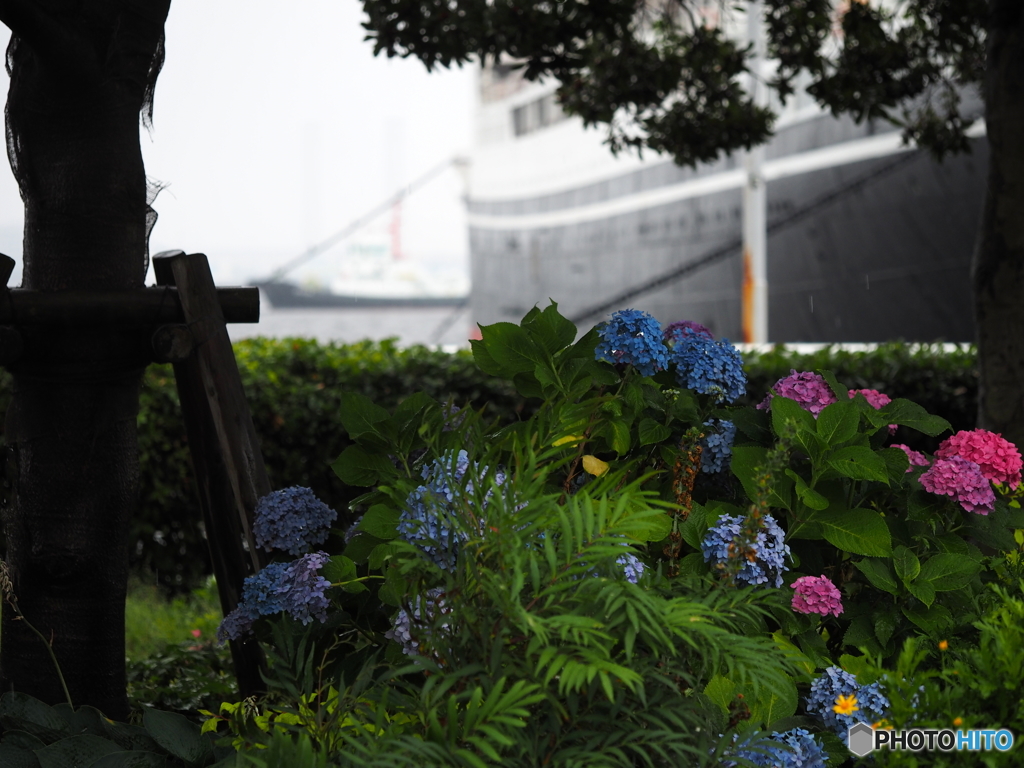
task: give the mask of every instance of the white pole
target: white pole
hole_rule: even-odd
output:
[[[745,343],[768,343],[768,290],[766,240],[767,206],[767,188],[762,169],[764,154],[764,146],[758,146],[744,153],[744,168],[746,172],[746,181],[743,191],[743,242],[742,330]],[[752,45],[750,93],[756,106],[768,106],[768,96],[764,78],[764,66],[766,43],[764,32],[762,0],[751,0],[748,4],[748,38]]]

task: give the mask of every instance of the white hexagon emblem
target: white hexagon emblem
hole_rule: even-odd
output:
[[[866,723],[860,722],[849,728],[848,733],[848,749],[856,756],[862,757],[873,751],[874,745],[874,729]]]

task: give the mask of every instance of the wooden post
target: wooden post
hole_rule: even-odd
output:
[[[170,354],[173,364],[212,560],[223,610],[227,613],[240,603],[244,578],[258,571],[265,563],[265,556],[257,549],[252,533],[253,514],[258,499],[271,491],[220,304],[206,255],[180,253],[153,258],[154,271],[159,285],[176,286],[192,345],[177,342],[176,347],[191,347],[190,354]],[[265,689],[260,673],[264,665],[262,652],[256,640],[230,642],[241,694],[244,698]],[[164,333],[170,337],[180,335],[180,328]]]

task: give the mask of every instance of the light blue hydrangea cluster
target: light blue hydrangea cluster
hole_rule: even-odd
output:
[[[250,632],[253,623],[260,617],[285,612],[306,626],[315,618],[326,623],[329,602],[324,592],[332,585],[318,573],[330,557],[325,551],[305,555],[290,563],[272,562],[255,574],[246,578],[243,585],[242,602],[224,618],[218,630],[218,638],[222,643],[227,639],[235,640]]]
[[[326,541],[331,524],[337,519],[337,512],[318,499],[308,487],[290,487],[267,494],[257,502],[253,531],[257,545],[269,551],[274,549],[284,551],[294,556],[307,553],[315,546],[321,545]]]
[[[890,704],[877,682],[866,685],[858,685],[855,676],[837,666],[831,666],[811,684],[810,694],[806,700],[807,711],[819,717],[830,730],[845,741],[850,727],[859,722],[872,724],[887,717]],[[849,715],[836,713],[833,708],[839,695],[847,696],[854,695],[857,700],[858,710]]]
[[[445,570],[452,570],[456,563],[459,545],[466,537],[465,533],[453,531],[451,521],[457,510],[457,500],[473,494],[473,479],[464,480],[466,474],[472,467],[465,449],[456,453],[435,460],[421,471],[425,482],[410,493],[400,514],[397,530],[399,538],[416,546],[439,567]],[[471,478],[481,478],[487,474],[487,468],[473,464]],[[505,474],[499,470],[494,473],[494,482],[498,485],[505,483]],[[485,500],[492,494],[488,491]]]
[[[711,419],[703,424],[709,429],[701,440],[702,451],[701,458],[701,470],[706,473],[719,473],[728,467],[732,457],[732,447],[736,433],[736,427],[732,421],[715,419]]]
[[[668,369],[668,350],[663,341],[661,328],[656,319],[644,312],[632,309],[616,311],[608,321],[597,328],[601,341],[596,348],[596,358],[607,362],[631,364],[644,376],[652,376],[658,371]]]
[[[687,327],[676,327],[667,337],[671,361],[676,367],[676,376],[680,385],[700,393],[710,395],[720,402],[733,402],[745,393],[747,381],[740,353],[725,339],[719,341],[712,338],[706,333]]]
[[[645,571],[645,566],[636,556],[630,553],[619,557],[616,561],[623,569],[626,580],[634,584],[639,582]]]
[[[805,729],[796,728],[783,732],[772,732],[769,741],[757,742],[757,750],[749,745],[749,738],[730,751],[729,756],[747,760],[753,765],[763,768],[824,768],[829,760],[828,755],[813,735]],[[723,768],[735,768],[739,764],[732,760],[726,760],[722,762]]]
[[[762,524],[753,546],[755,557],[753,561],[743,557],[738,545],[741,540],[741,528],[745,518],[724,514],[707,532],[702,542],[702,551],[705,562],[728,565],[731,560],[742,558],[742,564],[735,576],[737,582],[752,585],[770,583],[777,588],[782,586],[783,580],[782,573],[788,570],[784,560],[790,553],[790,548],[785,543],[785,534],[772,516],[766,514],[762,519]]]
[[[411,656],[420,655],[420,641],[416,637],[422,637],[438,612],[445,613],[446,607],[443,598],[444,590],[440,588],[433,588],[410,605],[411,612],[405,608],[400,609],[392,619],[392,628],[385,633],[385,637],[396,642],[405,654]],[[441,629],[448,629],[448,624],[443,624]]]

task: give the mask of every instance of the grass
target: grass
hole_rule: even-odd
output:
[[[125,609],[126,655],[129,661],[137,661],[159,654],[169,645],[175,645],[188,642],[198,644],[213,642],[222,616],[215,584],[211,576],[204,586],[187,595],[169,600],[157,585],[133,580],[129,585]]]

